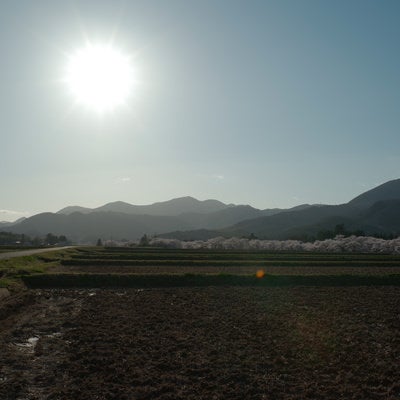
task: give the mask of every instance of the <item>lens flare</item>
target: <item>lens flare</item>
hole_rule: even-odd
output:
[[[264,270],[257,270],[256,275],[257,278],[262,278],[266,275],[265,274]]]

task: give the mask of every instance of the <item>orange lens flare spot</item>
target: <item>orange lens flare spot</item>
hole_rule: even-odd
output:
[[[264,270],[258,270],[256,273],[256,277],[258,278],[262,278],[266,275],[265,274]]]

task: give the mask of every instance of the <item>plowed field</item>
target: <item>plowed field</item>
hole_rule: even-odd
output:
[[[86,290],[66,289],[31,290],[2,299],[0,311],[0,400],[25,399],[79,400],[102,399],[241,399],[400,399],[400,287],[381,287],[273,287],[226,287],[143,289]]]

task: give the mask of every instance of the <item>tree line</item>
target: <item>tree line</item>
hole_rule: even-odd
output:
[[[338,236],[348,237],[353,236],[362,237],[366,236],[381,239],[389,240],[397,238],[400,235],[393,233],[365,233],[363,230],[359,229],[352,230],[345,227],[345,224],[341,223],[336,225],[333,229],[327,229],[318,231],[316,234],[300,233],[294,234],[288,237],[287,240],[296,240],[304,242],[310,242],[321,241],[335,238]],[[241,237],[250,240],[264,240],[251,233],[250,235]]]
[[[338,236],[348,237],[353,236],[362,237],[366,236],[373,237],[381,239],[390,240],[395,238],[399,235],[392,233],[372,233],[366,234],[363,230],[359,229],[353,230],[347,229],[343,223],[341,224],[337,224],[333,229],[329,230],[322,230],[317,233],[315,237],[311,236],[307,238],[309,240],[303,240],[312,242],[316,240],[322,241],[321,240],[333,239]]]
[[[9,232],[0,232],[0,245],[10,245],[33,246],[44,246],[60,244],[68,244],[69,242],[66,236],[62,235],[58,236],[51,233],[41,237],[39,236],[32,237],[28,235],[24,234],[20,234]]]

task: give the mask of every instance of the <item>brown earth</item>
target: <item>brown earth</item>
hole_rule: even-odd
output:
[[[6,288],[0,288],[0,300],[2,300],[4,298],[8,297],[10,294],[9,290]]]
[[[400,399],[400,287],[303,288],[269,288],[209,287],[205,288],[179,288],[140,290],[32,290],[10,296],[0,302],[0,400],[16,400],[169,399],[363,399]]]

